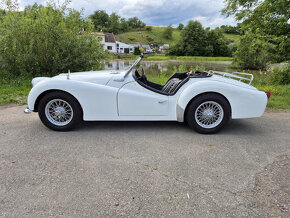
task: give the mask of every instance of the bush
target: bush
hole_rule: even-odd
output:
[[[272,44],[268,42],[268,39],[263,35],[258,32],[253,33],[249,31],[247,31],[245,35],[241,36],[239,43],[238,43],[236,52],[234,54],[234,65],[238,66],[244,69],[266,69],[268,63],[274,53],[273,50],[274,49]]]
[[[275,68],[270,71],[270,74],[268,78],[268,82],[273,85],[286,85],[290,84],[290,64],[287,63],[284,67],[280,68]]]
[[[34,75],[52,76],[56,74],[66,72],[70,69],[72,71],[79,71],[95,69],[100,67],[100,60],[104,58],[103,46],[99,42],[90,32],[94,28],[91,22],[84,20],[79,12],[72,10],[66,10],[65,7],[57,9],[56,7],[51,5],[47,7],[35,5],[28,7],[22,12],[8,12],[0,24],[1,39],[0,42],[0,71],[6,71],[13,77],[23,75],[27,75],[36,76]],[[80,32],[85,28],[86,32]]]
[[[152,31],[152,26],[146,26],[145,30],[146,28],[146,31]]]
[[[139,48],[140,47],[134,47],[134,55],[140,55],[141,53],[141,52]]]
[[[163,37],[167,39],[172,39],[173,35],[173,29],[172,25],[170,25],[164,29],[163,33]]]
[[[135,41],[137,39],[133,37],[129,37],[127,38],[131,41]]]

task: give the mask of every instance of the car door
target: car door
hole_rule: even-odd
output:
[[[139,84],[135,81],[133,81],[124,85],[118,92],[118,112],[119,116],[168,116],[168,96],[160,94],[145,88]]]

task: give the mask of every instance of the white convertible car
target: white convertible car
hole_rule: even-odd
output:
[[[29,113],[33,111],[38,113],[41,120],[48,128],[60,131],[70,130],[75,127],[83,120],[88,121],[172,121],[185,122],[192,128],[200,133],[215,133],[224,127],[230,119],[238,119],[260,117],[264,113],[270,93],[263,92],[250,85],[254,75],[242,73],[235,73],[231,74],[211,71],[207,72],[199,71],[176,73],[168,79],[165,86],[148,81],[142,67],[138,72],[137,65],[142,61],[142,54],[128,71],[107,71],[72,73],[62,74],[51,78],[43,77],[33,78],[32,83],[33,87],[28,97],[28,107],[24,112]]]

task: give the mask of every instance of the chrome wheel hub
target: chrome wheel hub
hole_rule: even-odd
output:
[[[71,122],[71,121],[73,117],[73,110],[70,104],[67,102],[61,99],[54,99],[47,103],[47,104],[45,108],[45,114],[48,120],[53,124],[59,126],[64,126]]]
[[[216,102],[212,101],[207,101],[198,106],[198,107],[195,112],[195,119],[199,126],[203,127],[204,128],[213,128],[219,125],[222,121],[224,116],[224,112],[222,107],[221,106],[221,105]]]

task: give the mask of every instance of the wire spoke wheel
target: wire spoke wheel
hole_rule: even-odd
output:
[[[205,102],[204,102],[198,106],[195,112],[195,119],[198,125],[204,128],[209,129],[217,127],[222,121],[224,116],[224,111],[222,107],[219,103],[212,101],[207,101]]]
[[[73,109],[71,105],[66,101],[61,99],[53,99],[46,104],[45,109],[45,115],[48,120],[48,121],[57,126],[64,126],[68,124],[72,121],[73,117]]]

